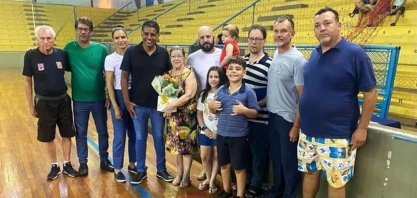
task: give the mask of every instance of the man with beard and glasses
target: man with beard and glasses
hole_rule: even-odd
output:
[[[198,38],[199,44],[201,49],[189,55],[187,63],[192,67],[197,75],[199,84],[199,90],[205,89],[205,85],[207,73],[210,67],[215,66],[219,66],[220,64],[219,60],[220,60],[221,49],[215,48],[214,45],[215,45],[214,40],[215,37],[211,28],[207,26],[201,26],[198,31]]]
[[[90,40],[93,33],[93,23],[88,17],[80,17],[75,22],[75,27],[77,40],[69,41],[64,48],[68,55],[72,72],[71,79],[74,117],[76,132],[76,147],[80,165],[78,171],[80,176],[84,176],[88,175],[88,165],[87,167],[88,155],[87,136],[89,116],[91,111],[94,120],[98,135],[98,140],[100,160],[100,169],[109,172],[114,172],[113,166],[108,159],[108,149],[109,145],[108,140],[109,136],[107,126],[107,112],[106,107],[108,103],[106,99],[104,71],[104,65],[105,59],[108,54],[107,49],[104,45]]]

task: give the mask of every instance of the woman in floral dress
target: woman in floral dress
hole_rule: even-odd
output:
[[[199,151],[196,114],[197,110],[197,102],[195,98],[195,95],[197,91],[197,81],[194,72],[185,66],[185,52],[181,47],[175,46],[170,51],[171,62],[173,67],[169,74],[171,78],[175,79],[174,81],[179,83],[181,90],[176,101],[172,102],[165,107],[164,114],[167,120],[167,125],[166,146],[176,157],[177,174],[172,183],[176,186],[187,187],[191,184],[190,174],[193,158],[193,154]]]

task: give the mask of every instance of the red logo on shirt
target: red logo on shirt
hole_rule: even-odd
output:
[[[44,69],[44,64],[43,63],[39,63],[37,64],[38,68],[39,71],[43,71]]]

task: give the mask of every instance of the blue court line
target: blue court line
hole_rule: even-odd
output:
[[[409,139],[403,138],[404,137],[393,136],[393,139],[398,140],[399,140],[411,143],[417,144],[417,141]]]
[[[152,196],[148,193],[139,185],[130,185],[142,196],[140,197],[147,198],[152,198]],[[96,151],[99,152],[98,145],[88,134],[87,136],[87,140]],[[130,175],[123,170],[122,171],[124,175]],[[110,157],[109,156],[109,160],[113,162],[112,158]]]

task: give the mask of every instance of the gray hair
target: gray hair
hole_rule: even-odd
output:
[[[289,21],[291,26],[290,28],[293,30],[295,30],[295,26],[294,28],[295,25],[293,20],[290,16],[286,15],[281,15],[283,16],[279,16],[274,23],[274,24],[283,22],[287,20]]]
[[[37,26],[34,31],[35,38],[38,38],[40,30],[41,31],[46,31],[52,34],[53,38],[57,37],[56,36],[56,34],[52,27],[47,25],[39,25],[41,26]]]
[[[181,51],[182,54],[185,58],[186,54],[185,56],[185,52],[184,48],[181,47],[177,45],[178,46],[175,46],[171,47],[169,54],[171,55],[173,51],[177,50]]]

